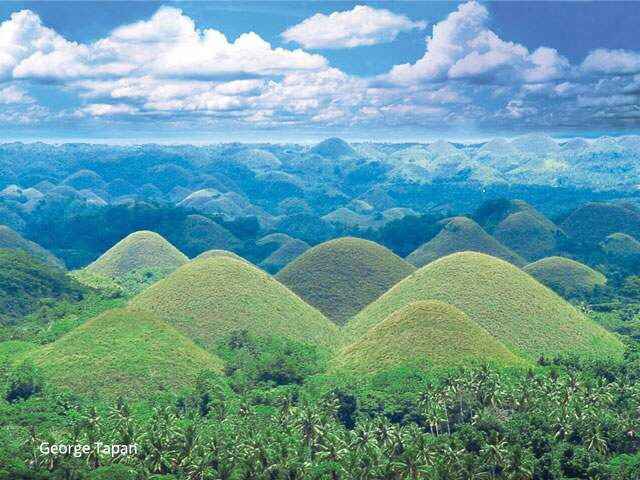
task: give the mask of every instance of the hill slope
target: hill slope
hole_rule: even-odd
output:
[[[559,296],[516,267],[502,260],[481,253],[464,252],[447,256],[429,264],[398,284],[352,319],[347,326],[348,334],[353,338],[359,338],[372,326],[380,322],[393,312],[410,303],[421,300],[439,300],[456,306],[513,352],[529,359],[536,359],[541,355],[553,355],[569,352],[588,355],[619,355],[622,348],[620,342],[612,335],[589,320]]]
[[[404,306],[373,327],[360,339],[343,349],[334,359],[333,366],[354,371],[373,372],[411,361],[425,360],[429,366],[445,367],[463,364],[470,361],[494,362],[500,364],[521,364],[525,363],[457,308],[439,301],[418,301]]]
[[[325,242],[307,251],[279,272],[275,277],[282,283],[287,286],[310,304],[316,307],[330,319],[341,324],[377,298],[395,284],[413,272],[415,268],[387,249],[371,241],[348,237]]]
[[[589,246],[594,246],[605,239],[609,235],[615,233],[624,233],[640,239],[640,212],[623,205],[600,203],[589,203],[573,211],[564,221],[561,225],[562,229],[577,243]]]
[[[153,312],[205,347],[213,347],[220,338],[233,331],[245,330],[257,336],[278,335],[295,340],[332,347],[338,339],[338,328],[318,311],[305,303],[293,293],[270,276],[247,262],[224,256],[215,256],[210,258],[195,260],[180,268],[133,299],[131,305],[136,308]]]
[[[453,253],[465,251],[473,251],[501,258],[518,266],[522,266],[527,263],[524,259],[501,244],[487,233],[474,221],[465,217],[454,217],[446,223],[440,233],[410,254],[406,259],[410,263],[416,266],[421,267],[437,259]]]
[[[609,235],[601,242],[600,247],[607,256],[615,260],[626,262],[635,262],[640,260],[640,243],[632,236],[622,233],[614,233]]]
[[[114,278],[119,277],[129,272],[142,268],[174,269],[188,262],[188,258],[157,233],[149,231],[139,231],[131,234],[120,241],[87,267],[87,270]]]
[[[104,397],[128,396],[143,397],[164,391],[170,391],[191,384],[201,370],[221,370],[223,361],[200,348],[169,325],[147,313],[123,309],[118,309],[106,312],[78,327],[59,339],[27,354],[51,383],[68,388],[77,394]]]
[[[524,267],[523,270],[565,298],[579,297],[592,294],[596,286],[605,286],[607,279],[603,274],[579,262],[563,257],[554,256],[541,259]]]
[[[306,242],[296,239],[291,239],[283,244],[260,263],[260,266],[266,271],[273,274],[279,271],[309,249],[310,247]]]
[[[528,260],[536,260],[552,254],[557,248],[565,234],[549,220],[536,212],[529,210],[523,210],[518,212],[510,214],[498,224],[494,232],[494,237],[505,246]]]
[[[34,242],[28,240],[24,238],[12,229],[4,225],[0,225],[0,248],[19,250],[23,251],[29,254],[39,261],[54,267],[64,268],[63,262],[50,252]]]

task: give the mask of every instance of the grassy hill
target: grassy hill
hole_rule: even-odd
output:
[[[174,269],[188,262],[188,258],[160,235],[150,231],[139,231],[131,234],[120,241],[87,267],[88,271],[116,278],[138,269],[143,268]]]
[[[117,308],[104,313],[78,327],[56,341],[26,354],[26,358],[31,359],[49,382],[57,386],[65,387],[78,394],[82,395],[112,398],[117,396],[146,397],[165,391],[171,391],[193,383],[198,373],[203,370],[221,370],[223,361],[200,348],[168,324],[147,313]]]
[[[570,352],[578,354],[604,356],[621,354],[622,347],[617,338],[589,320],[562,298],[513,265],[497,258],[474,252],[464,252],[450,255],[429,264],[399,283],[352,319],[347,326],[347,334],[352,338],[361,338],[368,329],[382,321],[393,312],[411,303],[422,300],[438,300],[456,306],[512,351],[526,358],[535,360],[541,355],[553,355]]]
[[[11,362],[17,357],[22,355],[26,352],[38,347],[38,345],[34,343],[24,341],[14,340],[10,340],[6,341],[0,342],[0,366],[5,362]]]
[[[601,203],[589,203],[573,211],[560,225],[565,232],[577,243],[588,246],[595,246],[609,235],[615,233],[624,233],[640,239],[640,212],[625,205]]]
[[[220,249],[231,250],[239,246],[241,242],[230,232],[226,229],[212,220],[201,215],[190,215],[186,217],[180,230],[176,235],[169,237],[187,256],[194,257],[205,251],[215,249]]]
[[[216,257],[220,256],[224,256],[247,262],[246,260],[240,256],[233,252],[225,250],[216,249],[212,249],[204,252],[197,256],[194,260],[198,260]]]
[[[199,344],[212,348],[221,337],[233,331],[245,330],[254,335],[280,335],[287,338],[333,348],[338,338],[338,328],[318,311],[305,303],[300,298],[263,271],[246,262],[226,256],[216,256],[190,262],[137,296],[131,302],[132,307],[154,313],[166,320]]]
[[[343,323],[398,282],[413,272],[415,268],[387,249],[371,241],[348,237],[325,242],[305,252],[276,275],[277,279],[299,295],[306,301],[317,308],[329,318],[339,324]]]
[[[0,225],[0,248],[5,249],[21,250],[29,254],[39,261],[54,267],[64,268],[63,262],[50,252],[37,244],[24,238],[12,229],[4,225]]]
[[[604,286],[607,281],[606,277],[601,273],[579,262],[567,258],[556,256],[542,259],[525,266],[523,270],[565,298],[581,297],[592,294],[594,290],[597,286]]]
[[[6,249],[0,249],[0,324],[13,322],[19,318],[36,310],[43,300],[79,299],[85,291],[84,287],[71,278],[61,269],[42,263],[23,251]]]
[[[305,252],[310,248],[309,244],[301,240],[295,239],[291,239],[283,244],[260,263],[260,267],[266,271],[273,274],[279,271]]]
[[[607,256],[616,260],[634,262],[640,260],[640,242],[630,235],[618,232],[607,236],[601,243],[600,246],[602,250]]]
[[[456,252],[471,251],[483,253],[503,259],[517,266],[524,266],[527,262],[516,253],[510,250],[484,231],[475,221],[465,217],[454,217],[447,222],[436,236],[410,254],[406,259],[410,263],[416,266],[421,267],[437,259]]]
[[[524,210],[510,214],[496,226],[493,236],[502,244],[527,260],[536,260],[549,255],[556,251],[559,243],[565,235],[557,226],[543,216],[532,210]]]
[[[332,363],[334,368],[352,371],[373,372],[405,363],[423,360],[430,366],[446,367],[464,364],[470,361],[493,362],[501,365],[526,364],[503,345],[456,307],[439,301],[418,301],[404,306],[367,331],[362,338],[344,348],[335,358]]]

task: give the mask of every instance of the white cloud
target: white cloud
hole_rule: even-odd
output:
[[[640,52],[617,49],[619,50],[598,49],[591,52],[585,59],[582,64],[582,70],[588,73],[599,74],[631,74],[640,72]]]
[[[11,85],[4,88],[0,88],[0,103],[5,105],[10,104],[27,104],[34,103],[34,99],[23,89],[15,85]]]
[[[87,105],[77,111],[78,116],[83,116],[102,117],[122,115],[127,115],[136,113],[137,109],[125,104],[108,104],[96,103]]]
[[[350,48],[394,41],[400,32],[416,29],[422,29],[426,27],[426,22],[415,22],[403,15],[396,14],[386,9],[378,9],[363,5],[359,5],[348,11],[334,12],[328,15],[318,13],[283,32],[282,37],[289,42],[296,42],[309,49],[327,49]]]

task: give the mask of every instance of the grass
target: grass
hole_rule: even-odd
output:
[[[212,249],[204,252],[197,256],[194,260],[199,260],[221,256],[224,256],[232,258],[243,261],[247,261],[246,260],[232,251],[216,249]]]
[[[446,223],[440,233],[410,254],[406,260],[417,267],[421,267],[437,259],[456,252],[471,251],[483,253],[503,259],[517,266],[522,266],[527,263],[523,258],[500,243],[486,232],[474,221],[465,217],[455,217]]]
[[[559,241],[564,235],[562,231],[549,220],[536,212],[529,210],[523,210],[511,214],[498,224],[493,234],[498,241],[522,257],[530,261],[537,260],[553,253],[556,249]]]
[[[34,343],[25,341],[15,340],[10,340],[8,341],[0,342],[0,366],[5,363],[10,363],[17,357],[22,355],[26,352],[38,347],[38,345]]]
[[[309,249],[310,247],[306,242],[296,239],[291,239],[280,246],[259,264],[266,271],[273,274],[279,271]]]
[[[603,242],[601,242],[600,247],[607,256],[622,260],[631,260],[640,258],[640,242],[630,235],[622,233],[614,233],[607,236]]]
[[[111,248],[93,263],[86,267],[89,272],[100,274],[113,278],[120,277],[134,270],[142,268],[175,269],[188,262],[188,258],[157,233],[148,231],[138,231],[127,236]]]
[[[347,326],[347,335],[355,339],[363,337],[368,329],[382,321],[395,311],[411,303],[422,300],[438,300],[456,306],[513,352],[529,359],[568,353],[591,356],[620,356],[623,347],[618,339],[589,320],[561,297],[513,265],[500,259],[474,252],[461,252],[442,258],[422,268],[398,284],[352,319]]]
[[[607,281],[606,277],[601,273],[579,262],[567,258],[556,256],[541,259],[524,267],[524,271],[565,298],[578,298],[590,295],[597,286],[604,286]]]
[[[201,215],[188,215],[183,224],[181,232],[178,239],[173,239],[189,257],[194,257],[205,251],[213,249],[225,249],[230,250],[239,246],[241,242],[229,231],[212,220]]]
[[[77,394],[102,398],[112,398],[120,396],[141,398],[152,396],[163,391],[171,391],[190,385],[202,370],[222,370],[222,363],[220,359],[200,348],[169,325],[150,314],[126,309],[115,309],[104,313],[81,325],[53,343],[28,352],[21,358],[32,360],[40,370],[46,380],[58,386],[67,388]]]
[[[297,296],[266,273],[245,261],[238,260],[227,256],[215,256],[210,258],[195,260],[177,270],[166,278],[153,285],[136,297],[130,303],[132,307],[154,313],[175,326],[179,330],[206,348],[213,348],[220,339],[231,332],[244,330],[253,335],[279,335],[291,339],[325,347],[333,347],[339,340],[339,329],[318,311],[304,302]]]
[[[462,365],[471,362],[487,362],[502,365],[517,365],[526,363],[511,352],[503,345],[456,307],[439,301],[418,301],[402,307],[374,326],[361,338],[343,349],[333,360],[332,367],[351,371],[372,373],[423,359],[429,366],[440,367],[448,367]]]
[[[640,212],[622,205],[602,203],[589,203],[573,211],[564,221],[561,225],[562,229],[577,243],[594,246],[605,239],[609,235],[615,233],[624,233],[640,239]]]
[[[339,324],[343,323],[385,292],[392,286],[412,273],[416,269],[389,250],[371,241],[348,237],[326,242],[307,251],[278,273],[276,278],[322,312],[330,319]]]
[[[0,225],[0,249],[11,249],[24,251],[32,256],[39,261],[53,267],[64,268],[64,263],[49,251],[37,244],[24,238],[12,229],[4,225]]]

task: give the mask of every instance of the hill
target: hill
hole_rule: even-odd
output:
[[[398,282],[412,273],[415,268],[387,249],[371,241],[348,237],[329,241],[316,246],[300,256],[276,275],[278,280],[322,312],[330,319],[339,324],[343,323]]]
[[[78,327],[54,342],[28,353],[26,357],[31,359],[50,383],[67,388],[76,394],[111,398],[119,396],[147,397],[165,391],[172,391],[193,383],[198,373],[203,370],[221,370],[223,361],[200,348],[169,325],[147,313],[117,308],[104,313]]]
[[[640,258],[640,243],[632,236],[622,233],[614,233],[609,235],[601,242],[600,246],[604,253],[610,258],[624,262],[637,262]]]
[[[120,241],[87,267],[90,272],[104,275],[114,278],[122,276],[129,272],[142,268],[174,269],[188,262],[188,258],[160,235],[154,232],[146,231],[139,231],[131,234]]]
[[[296,239],[291,239],[280,246],[272,253],[260,263],[260,267],[266,271],[273,274],[279,271],[309,249],[310,247],[306,242]]]
[[[429,264],[399,283],[353,318],[347,326],[347,333],[353,338],[360,338],[374,325],[378,324],[393,312],[411,303],[422,300],[438,300],[456,306],[513,352],[533,361],[542,355],[551,356],[563,353],[606,356],[620,354],[622,349],[620,342],[612,335],[588,319],[562,298],[510,263],[487,255],[471,252],[451,254]]]
[[[598,286],[604,286],[607,281],[606,277],[601,273],[579,262],[567,258],[556,256],[541,259],[524,267],[523,270],[560,295],[566,298],[570,298],[587,296],[593,293],[594,289]]]
[[[246,261],[245,259],[233,252],[225,250],[214,249],[210,250],[204,252],[197,256],[194,260],[198,260],[222,256],[233,258],[242,261]]]
[[[381,322],[373,327],[360,339],[343,349],[335,358],[333,362],[334,368],[342,368],[358,372],[374,372],[409,362],[424,361],[428,366],[445,367],[465,364],[470,361],[493,362],[503,365],[520,364],[525,363],[457,308],[439,301],[418,301],[407,305],[394,312]]]
[[[640,212],[623,205],[600,203],[590,203],[575,209],[559,226],[577,243],[588,246],[595,246],[609,235],[615,233],[624,233],[640,239]]]
[[[278,335],[295,340],[332,347],[338,338],[338,328],[318,311],[305,303],[300,298],[263,271],[246,262],[223,255],[193,261],[180,268],[133,299],[131,303],[132,307],[151,312],[166,320],[199,344],[212,348],[220,338],[233,331],[244,330],[256,336]]]
[[[537,260],[555,252],[565,236],[563,232],[549,220],[531,210],[523,210],[509,215],[496,226],[493,236],[502,244],[527,260]]]
[[[522,257],[510,250],[488,234],[474,221],[465,217],[454,217],[444,225],[440,233],[410,254],[406,259],[410,263],[418,267],[423,266],[437,259],[456,252],[469,251],[477,252],[501,258],[518,266],[522,266],[527,263]]]
[[[64,263],[50,252],[34,242],[28,240],[24,238],[14,230],[4,225],[0,225],[0,248],[19,250],[23,251],[29,254],[39,261],[54,267],[64,268]]]
[[[171,235],[170,239],[189,257],[194,257],[207,250],[218,249],[232,250],[240,245],[240,241],[229,231],[212,220],[201,215],[193,214],[195,215],[188,215],[183,223],[182,227],[175,237]]]
[[[12,323],[19,318],[36,310],[43,300],[52,299],[56,300],[67,299],[75,300],[80,299],[85,291],[84,287],[66,275],[64,271],[38,261],[24,251],[5,249],[0,249],[0,324]]]
[[[344,156],[353,157],[358,155],[356,151],[346,142],[339,138],[329,138],[319,143],[312,148],[311,148],[310,152],[329,159],[337,159]]]

